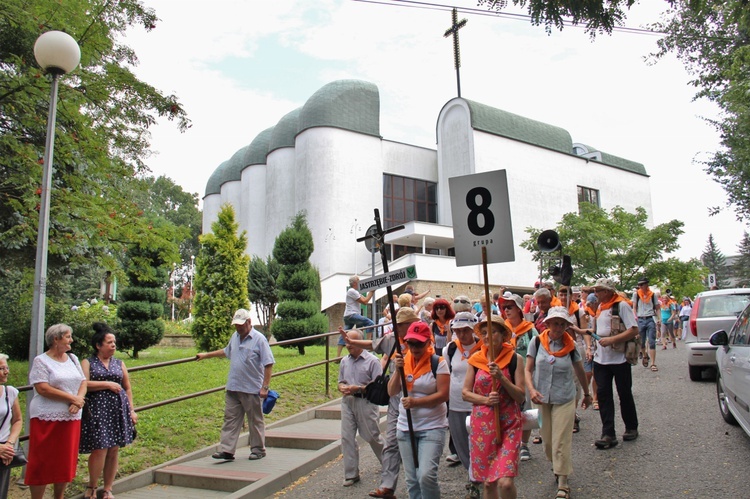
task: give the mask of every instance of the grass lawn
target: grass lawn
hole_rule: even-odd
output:
[[[138,437],[132,445],[121,449],[118,478],[128,475],[218,442],[223,417],[224,395],[223,391],[139,412]],[[130,373],[136,407],[221,386],[226,383],[229,361],[225,359],[211,359],[198,362],[189,362],[161,368]],[[281,394],[272,413],[265,418],[268,424],[329,400],[325,394],[325,366],[323,365],[271,379],[271,388]],[[325,346],[306,347],[306,356],[300,356],[296,349],[271,347],[276,361],[274,373],[325,359]],[[194,348],[154,348],[140,352],[140,359],[134,360],[118,352],[117,357],[122,359],[128,368],[183,358],[194,357],[197,352]],[[28,362],[11,361],[9,384],[15,386],[27,385]],[[87,478],[87,455],[80,455],[77,478],[66,495],[82,492]],[[336,382],[338,375],[338,364],[330,364],[330,398],[337,398]],[[22,391],[20,403],[25,412],[25,397]],[[335,346],[330,355],[335,356]]]

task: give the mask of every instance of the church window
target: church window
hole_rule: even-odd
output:
[[[392,175],[384,174],[383,179],[383,225],[385,229],[401,224],[414,221],[437,223],[437,184],[429,181]]]

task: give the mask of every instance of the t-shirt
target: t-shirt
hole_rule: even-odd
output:
[[[346,300],[344,313],[344,317],[346,317],[357,314],[360,314],[361,311],[359,299],[361,298],[361,294],[357,289],[353,288],[348,288],[346,295]]]
[[[69,353],[66,362],[59,362],[53,359],[44,352],[34,359],[29,375],[29,383],[33,385],[43,382],[47,383],[51,386],[72,395],[77,395],[81,383],[86,380],[76,355]],[[29,408],[29,417],[47,421],[69,421],[81,419],[82,411],[77,411],[74,415],[69,412],[70,403],[45,397],[38,394],[35,387],[34,395]]]
[[[680,309],[679,313],[680,317],[689,317],[691,313],[692,309],[692,305],[683,305]]]
[[[462,392],[464,381],[468,366],[468,354],[475,343],[468,346],[464,346],[463,354],[460,349],[456,347],[453,357],[451,358],[450,387],[450,394],[449,403],[450,411],[461,412],[471,412],[473,408],[471,403],[463,400],[462,396]],[[443,358],[447,359],[450,343],[444,347],[442,354]]]
[[[613,350],[611,346],[604,347],[597,343],[597,348],[594,354],[594,362],[605,365],[621,364],[626,362],[625,353]],[[600,336],[604,337],[611,336],[611,326],[612,308],[601,311],[600,315],[596,319],[596,333]],[[615,306],[619,306],[619,311],[621,320],[627,329],[638,326],[632,308],[624,301],[620,301]]]
[[[13,405],[18,396],[18,391],[15,387],[9,386],[4,386],[0,398],[0,422],[8,415],[7,418],[0,429],[0,442],[6,442],[10,436],[10,431],[12,419],[12,411]],[[6,405],[6,391],[8,396],[8,400]]]
[[[419,407],[411,409],[413,428],[414,431],[422,431],[448,427],[447,412],[447,408],[445,403],[441,403],[434,407]],[[437,384],[436,379],[431,370],[414,380],[413,388],[409,393],[409,397],[419,398],[434,394],[437,390]],[[397,429],[406,432],[408,431],[408,427],[406,411],[401,403],[399,403],[399,414],[397,422]],[[445,360],[443,358],[439,363],[436,371],[438,375],[444,374],[449,376],[450,372]]]
[[[676,309],[676,305],[669,303],[665,306],[661,306],[661,317],[662,323],[670,323],[671,321],[670,319]]]

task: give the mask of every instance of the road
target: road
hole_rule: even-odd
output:
[[[750,456],[750,440],[740,428],[727,425],[720,416],[716,401],[715,384],[711,381],[691,382],[688,377],[685,346],[678,342],[678,348],[657,352],[659,371],[655,373],[640,366],[633,366],[634,392],[639,418],[639,438],[633,442],[622,442],[611,450],[598,450],[592,445],[602,429],[599,414],[591,409],[582,412],[581,430],[573,439],[573,473],[570,478],[572,498],[630,497],[635,498],[690,498],[749,497],[745,484]],[[367,497],[367,493],[378,486],[380,466],[367,445],[361,448],[361,482],[350,488],[341,487],[344,478],[341,457],[273,496],[305,499]],[[516,480],[519,498],[554,498],[556,489],[550,463],[546,461],[541,445],[531,445],[532,460],[520,464],[520,475]],[[462,466],[452,468],[442,462],[439,472],[442,496],[446,498],[461,498],[465,493],[466,473]],[[402,471],[396,495],[403,499],[407,498]],[[618,407],[617,429],[619,438],[623,429]]]

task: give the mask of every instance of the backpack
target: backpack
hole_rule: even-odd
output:
[[[615,351],[624,353],[628,363],[632,365],[637,365],[639,357],[641,345],[640,344],[640,338],[637,334],[635,337],[627,341],[613,344],[611,348]],[[616,335],[625,331],[628,330],[620,318],[619,301],[617,305],[612,307],[612,311],[611,334],[617,329]]]
[[[660,306],[656,298],[656,294],[652,292],[652,296],[651,299],[655,315],[657,312],[657,310]],[[635,293],[634,308],[634,310],[637,314],[638,301],[639,303],[640,298],[638,294],[639,293]]]
[[[385,406],[389,405],[390,397],[388,394],[387,386],[391,376],[384,372],[380,375],[376,377],[373,381],[366,385],[364,396],[370,403],[377,405]],[[430,360],[431,362],[431,372],[436,379],[440,356],[433,354]],[[395,352],[396,345],[394,343],[394,347],[388,357],[388,361]]]

